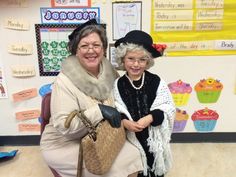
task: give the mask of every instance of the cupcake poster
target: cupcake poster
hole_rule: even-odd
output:
[[[176,108],[176,114],[174,122],[173,132],[183,132],[186,125],[187,121],[189,118],[189,117],[188,113],[184,110],[182,110],[178,108]]]
[[[195,85],[194,89],[197,95],[198,101],[201,103],[216,103],[218,100],[220,96],[221,92],[223,88],[223,84],[220,81],[220,80],[212,78],[206,78],[208,79],[203,79],[201,80]]]
[[[192,115],[191,118],[194,124],[196,131],[201,132],[209,132],[213,131],[216,125],[217,121],[219,117],[219,114],[217,112],[206,107],[206,108],[195,111]]]
[[[185,82],[181,80],[179,80],[168,84],[168,86],[173,98],[173,100],[176,106],[183,106],[187,105],[188,101],[189,101],[190,95],[192,91],[192,88],[190,84]]]

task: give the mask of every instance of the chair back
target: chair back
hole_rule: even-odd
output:
[[[41,135],[43,131],[44,131],[45,127],[49,122],[49,120],[51,116],[50,108],[51,92],[50,92],[46,94],[45,94],[42,99],[41,108]]]
[[[42,99],[41,106],[41,134],[42,134],[45,128],[45,127],[49,122],[51,116],[50,107],[51,96],[51,92],[50,92],[46,94],[45,94]],[[50,169],[54,176],[55,177],[61,177],[56,171],[56,170],[49,166]]]

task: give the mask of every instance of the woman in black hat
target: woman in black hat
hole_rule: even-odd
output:
[[[116,41],[115,44],[116,49],[115,54],[116,60],[119,65],[119,68],[127,71],[124,75],[115,81],[114,92],[116,102],[116,106],[119,111],[123,113],[122,120],[124,127],[128,130],[127,136],[130,142],[136,146],[140,151],[144,168],[144,170],[139,173],[138,177],[142,177],[146,176],[150,177],[163,177],[167,172],[171,166],[171,153],[169,144],[171,135],[175,113],[175,108],[170,91],[169,90],[166,83],[157,75],[147,71],[154,63],[153,59],[162,56],[165,46],[161,45],[155,45],[150,35],[142,31],[136,30],[126,33],[126,36]]]
[[[69,35],[69,40],[68,47],[71,55],[63,61],[60,72],[53,84],[51,100],[51,116],[49,124],[46,126],[41,138],[41,147],[43,156],[48,165],[59,173],[61,177],[76,177],[79,151],[81,138],[85,136],[88,132],[80,118],[76,116],[71,122],[69,128],[65,126],[66,119],[71,112],[75,110],[84,110],[84,114],[92,123],[95,127],[101,120],[106,119],[114,127],[119,127],[121,124],[120,114],[115,108],[112,90],[115,79],[119,76],[109,61],[104,56],[107,46],[107,39],[105,29],[94,20],[90,20],[77,28]],[[137,148],[128,141],[126,141],[123,147],[118,155],[111,168],[106,174],[100,175],[91,174],[83,164],[82,177],[136,177],[138,171],[143,170],[140,153]]]

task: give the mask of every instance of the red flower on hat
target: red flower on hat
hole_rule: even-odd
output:
[[[152,44],[153,47],[158,51],[163,54],[164,50],[167,48],[167,45],[163,44]]]

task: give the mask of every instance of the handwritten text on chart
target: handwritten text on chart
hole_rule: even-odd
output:
[[[224,0],[196,0],[196,8],[223,8],[224,6]]]
[[[26,30],[24,31],[29,30],[30,26],[28,21],[24,20],[10,19],[5,19],[5,28],[19,30],[23,30],[21,31]]]
[[[167,47],[168,46],[166,50],[167,52],[170,51],[183,51],[200,50],[236,50],[236,40],[213,40],[209,41],[198,41],[180,42],[174,42],[166,43]]]
[[[193,20],[193,10],[180,10],[182,11],[178,10],[155,10],[154,12],[154,16],[155,20]]]
[[[32,54],[33,47],[32,44],[10,44],[8,47],[8,52],[14,54],[24,55],[28,55]]]
[[[154,3],[154,9],[191,9],[193,8],[193,4],[192,1],[188,0],[155,0]]]
[[[169,51],[183,51],[200,50],[208,50],[213,48],[214,42],[212,41],[192,41],[188,42],[176,42],[166,43],[167,47],[168,46],[166,51],[168,52]]]
[[[187,0],[154,0],[154,9],[192,9],[193,7],[193,1]],[[224,0],[196,0],[196,8],[215,8],[219,9],[224,7]]]
[[[196,15],[196,19],[198,20],[202,20],[217,19],[223,19],[224,10],[220,9],[222,10],[198,10]]]
[[[53,0],[51,4],[52,4],[52,7],[88,7],[90,6],[90,2],[89,1],[91,0],[72,0],[68,1],[68,0],[67,1],[63,0],[59,1],[60,0]]]
[[[29,66],[23,65],[24,66],[18,65],[14,65],[11,67],[12,71],[12,75],[15,77],[28,77],[35,76],[36,72],[35,74],[35,70],[34,66],[27,65]]]
[[[192,21],[179,21],[177,22],[156,22],[154,25],[154,30],[157,31],[188,31],[192,30],[193,26]]]
[[[223,26],[223,22],[197,22],[196,25],[196,31],[213,31],[222,30]]]

